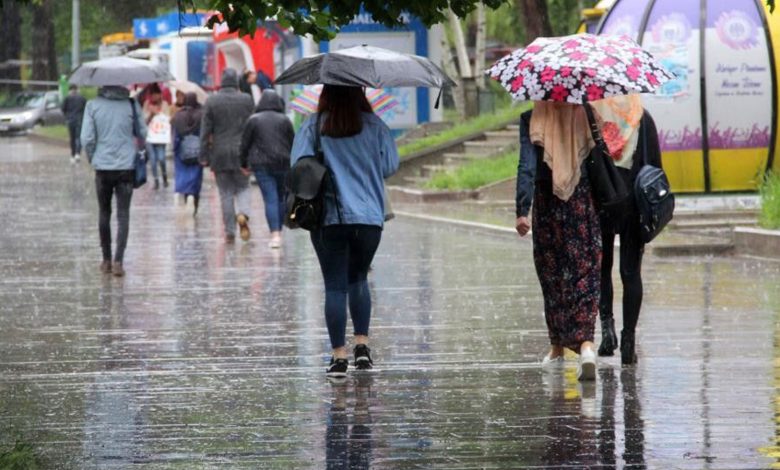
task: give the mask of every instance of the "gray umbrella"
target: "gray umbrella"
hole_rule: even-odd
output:
[[[357,46],[301,59],[284,71],[274,82],[278,84],[324,84],[354,86],[363,86],[373,88],[402,87],[435,87],[454,86],[455,82],[451,79],[437,66],[427,58],[415,55],[400,53],[386,49],[369,46]]]
[[[89,86],[125,85],[168,81],[174,79],[164,64],[153,64],[147,60],[135,59],[123,56],[104,59],[84,63],[75,70],[69,78],[69,82],[76,85]]]

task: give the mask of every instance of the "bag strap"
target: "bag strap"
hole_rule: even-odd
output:
[[[597,147],[608,156],[610,155],[606,144],[602,136],[593,112],[591,105],[586,101],[583,103],[590,128],[592,137]]]
[[[321,159],[321,163],[326,167],[328,177],[333,193],[339,221],[339,224],[343,224],[343,220],[342,211],[337,188],[335,182],[335,178],[333,178],[332,173],[325,160],[325,153],[321,145],[321,113],[317,113],[317,116],[315,126],[315,144],[314,148],[315,154],[315,158]]]
[[[644,119],[644,112],[643,115],[642,120],[640,120],[640,125],[642,128],[642,135],[641,137],[643,141],[643,153],[642,157],[643,161],[642,160],[643,165],[647,165],[647,126],[642,122]]]
[[[137,113],[135,105],[133,98],[128,98],[131,108],[133,119],[132,124],[132,128],[133,136],[137,138],[139,137],[139,131],[138,126]]]

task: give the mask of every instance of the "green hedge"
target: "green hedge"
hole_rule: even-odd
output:
[[[516,175],[519,151],[515,149],[507,152],[497,157],[486,159],[477,159],[465,164],[450,172],[436,174],[426,183],[426,187],[433,189],[460,190],[475,189]]]

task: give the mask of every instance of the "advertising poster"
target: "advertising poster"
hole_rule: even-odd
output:
[[[772,74],[767,56],[766,38],[759,15],[754,5],[745,10],[733,9],[741,2],[725,1],[711,1],[708,13],[707,44],[706,57],[708,133],[710,149],[760,148],[769,146],[771,133],[770,127],[773,100],[772,91]]]
[[[700,85],[700,32],[697,21],[699,14],[698,4],[691,2],[684,5],[670,0],[658,1],[651,15],[642,43],[643,47],[656,56],[664,66],[676,75],[677,79],[666,83],[656,95],[647,95],[644,100],[645,106],[655,118],[658,125],[660,143],[662,151],[694,151],[703,149],[702,134],[701,91]]]

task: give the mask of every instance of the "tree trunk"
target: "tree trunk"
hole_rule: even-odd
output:
[[[448,10],[448,14],[449,24],[451,29],[455,44],[454,43],[458,59],[458,67],[460,71],[460,76],[464,78],[473,77],[472,70],[466,46],[463,30],[459,19],[452,10]]]
[[[11,65],[6,61],[18,61],[21,57],[21,18],[19,8],[19,4],[14,0],[1,0],[0,9],[0,79],[20,80],[20,66],[17,64]],[[0,90],[9,92],[20,89],[20,85],[16,84],[0,84]]]
[[[455,106],[458,113],[461,117],[465,116],[464,97],[462,83],[460,76],[455,66],[452,52],[452,48],[448,41],[446,33],[442,37],[442,42],[441,46],[443,55],[442,60],[442,65],[445,72],[456,82],[456,86],[450,88]]]
[[[39,3],[36,3],[33,7],[32,32],[32,80],[43,80],[56,81],[58,77],[54,28],[52,13],[52,0],[43,0]]]
[[[547,0],[515,0],[517,7],[521,14],[526,34],[526,45],[538,37],[546,37],[553,36],[553,33],[548,11]]]
[[[452,30],[452,35],[454,39],[456,51],[458,58],[458,65],[460,73],[459,93],[462,93],[464,106],[460,116],[467,118],[473,117],[477,115],[479,110],[478,103],[478,94],[475,87],[474,80],[474,76],[467,50],[463,31],[460,21],[452,10],[448,10],[448,14],[449,24]]]
[[[477,4],[476,15],[476,22],[475,55],[475,63],[474,67],[477,87],[482,91],[485,87],[485,76],[484,72],[485,68],[486,36],[486,25],[485,6],[481,2]]]

